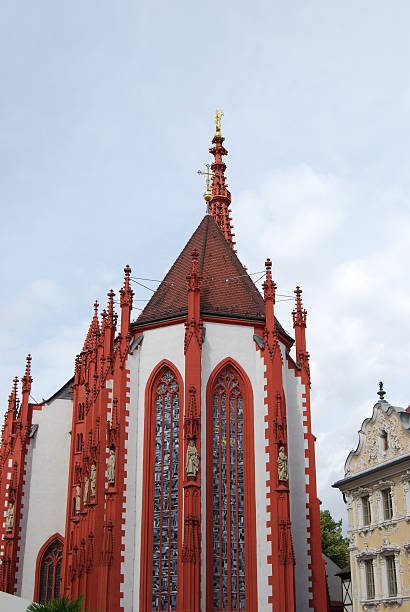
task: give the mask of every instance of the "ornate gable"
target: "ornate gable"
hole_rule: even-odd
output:
[[[373,416],[369,419],[365,419],[359,432],[359,443],[357,449],[349,454],[348,458],[345,465],[345,475],[349,476],[394,459],[410,452],[410,430],[404,425],[400,416],[402,412],[401,410],[392,406],[384,400],[375,404],[373,411]]]

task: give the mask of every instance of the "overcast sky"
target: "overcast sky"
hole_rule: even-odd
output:
[[[0,405],[4,412],[13,376],[23,374],[27,352],[33,353],[33,398],[47,398],[72,375],[75,355],[81,349],[96,297],[104,303],[107,290],[120,287],[126,262],[137,276],[161,279],[204,215],[203,184],[195,171],[208,161],[215,107],[224,109],[223,132],[229,152],[227,173],[239,256],[251,272],[263,270],[265,257],[271,257],[279,294],[289,294],[300,283],[308,313],[308,338],[312,369],[313,427],[317,437],[319,496],[336,517],[345,516],[341,495],[329,486],[342,475],[346,454],[357,445],[357,431],[377,399],[377,382],[383,379],[390,403],[406,407],[410,402],[409,355],[410,329],[410,291],[408,270],[410,258],[410,6],[408,0],[276,1],[177,2],[4,0],[0,4],[0,285]],[[278,315],[284,327],[291,331],[291,302],[278,302]],[[136,299],[145,300],[151,292],[137,289]]]

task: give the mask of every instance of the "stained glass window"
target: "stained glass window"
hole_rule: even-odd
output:
[[[152,587],[152,611],[176,610],[177,600],[177,566],[178,524],[178,474],[179,440],[179,390],[177,381],[171,370],[166,369],[161,375],[155,388],[154,408],[155,422],[155,458],[154,469],[153,530],[153,564]]]
[[[245,531],[244,508],[244,432],[243,399],[238,378],[231,367],[226,367],[217,380],[213,396],[213,551],[213,600],[214,610],[245,611]]]
[[[40,569],[40,576],[39,599],[40,603],[47,603],[60,597],[60,582],[61,572],[62,554],[63,546],[60,540],[56,539],[49,546],[43,554]]]

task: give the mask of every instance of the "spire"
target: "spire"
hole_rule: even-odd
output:
[[[126,338],[129,332],[130,324],[130,319],[132,307],[133,297],[134,293],[130,286],[130,279],[131,269],[128,263],[124,269],[125,278],[123,287],[120,290],[121,321],[121,333],[124,339]]]
[[[306,333],[305,335],[307,313],[306,309],[303,309],[302,301],[301,297],[302,291],[298,285],[294,292],[296,296],[296,306],[292,312],[293,320],[293,326],[295,330],[296,351],[297,359],[300,362],[306,354]]]
[[[266,277],[264,283],[263,282],[264,297],[266,308],[266,326],[269,331],[273,331],[275,328],[274,310],[275,298],[276,285],[272,279],[271,269],[273,264],[269,258],[265,261]]]
[[[94,304],[94,313],[84,345],[83,350],[87,350],[93,348],[96,335],[99,336],[100,330],[99,322],[98,317],[98,310],[99,304],[97,299]]]
[[[23,393],[30,393],[31,389],[31,384],[33,380],[31,376],[31,362],[32,358],[30,354],[28,354],[26,361],[26,367],[25,374],[22,379],[22,385]]]
[[[223,156],[227,156],[228,152],[223,145],[224,139],[221,133],[221,119],[223,115],[222,111],[217,110],[215,119],[216,127],[216,131],[212,141],[213,147],[209,148],[210,153],[214,155],[215,161],[211,164],[212,178],[211,190],[212,196],[210,197],[208,185],[205,198],[209,203],[209,214],[213,217],[220,228],[229,244],[233,248],[235,244],[233,240],[233,236],[230,213],[231,195],[226,185],[225,173],[226,165],[223,161]]]

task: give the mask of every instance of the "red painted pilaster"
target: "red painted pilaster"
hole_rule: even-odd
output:
[[[272,595],[269,603],[273,612],[293,612],[295,608],[294,563],[290,524],[289,484],[287,464],[288,451],[287,440],[286,404],[283,386],[282,371],[283,363],[275,324],[274,309],[276,284],[272,281],[271,270],[271,262],[268,258],[266,262],[266,279],[264,283],[264,296],[266,312],[266,320],[264,332],[264,341],[263,356],[266,368],[266,395],[267,411],[266,448],[268,455],[267,467],[268,505],[267,510],[270,516],[268,527],[272,553],[267,559],[272,569],[270,580]],[[281,461],[281,474],[278,468]]]
[[[126,463],[125,441],[128,418],[129,373],[126,367],[130,341],[130,317],[133,294],[129,284],[131,269],[126,266],[124,285],[120,291],[121,307],[121,332],[115,341],[117,318],[114,308],[114,291],[109,291],[107,310],[102,311],[101,324],[98,317],[98,302],[94,307],[94,314],[83,350],[76,360],[74,383],[74,395],[65,539],[62,580],[63,592],[74,597],[83,595],[87,609],[100,609],[106,612],[116,612],[121,610],[120,601],[121,565],[123,558],[124,514]],[[111,452],[115,458],[114,476],[107,477],[107,464]]]
[[[182,593],[180,587],[178,593],[178,609],[184,612],[199,612],[201,597],[201,463],[200,459],[198,469],[192,469],[192,460],[188,461],[188,456],[195,456],[195,450],[201,458],[201,365],[202,343],[202,323],[200,317],[200,300],[202,279],[199,273],[198,259],[199,255],[196,249],[192,254],[191,273],[187,276],[188,304],[184,347],[185,355],[185,407],[184,430],[184,475],[183,479],[184,501],[184,534],[182,558],[183,568]]]
[[[304,388],[303,401],[303,415],[304,437],[307,442],[307,447],[305,451],[305,459],[307,464],[305,468],[307,501],[306,508],[310,526],[308,528],[308,548],[311,560],[310,566],[311,576],[311,590],[310,607],[317,612],[327,611],[328,605],[325,565],[322,555],[320,517],[320,502],[317,497],[315,451],[315,438],[312,433],[311,422],[310,388],[311,382],[310,378],[309,355],[306,349],[306,323],[307,311],[302,307],[301,290],[298,286],[295,291],[296,297],[296,307],[293,312],[293,323],[295,332],[296,348],[296,360],[300,366],[299,374]]]
[[[18,381],[17,376],[13,382],[13,389],[9,398],[8,409],[5,417],[0,450],[0,510],[3,520],[0,524],[0,537],[4,547],[0,552],[1,565],[0,570],[0,589],[11,594],[15,594],[19,559],[20,543],[20,534],[23,505],[22,501],[24,483],[26,454],[29,441],[29,433],[32,422],[32,407],[29,401],[32,380],[31,375],[31,356],[28,354],[25,373],[21,381],[22,385],[22,395],[21,404],[18,398]]]

